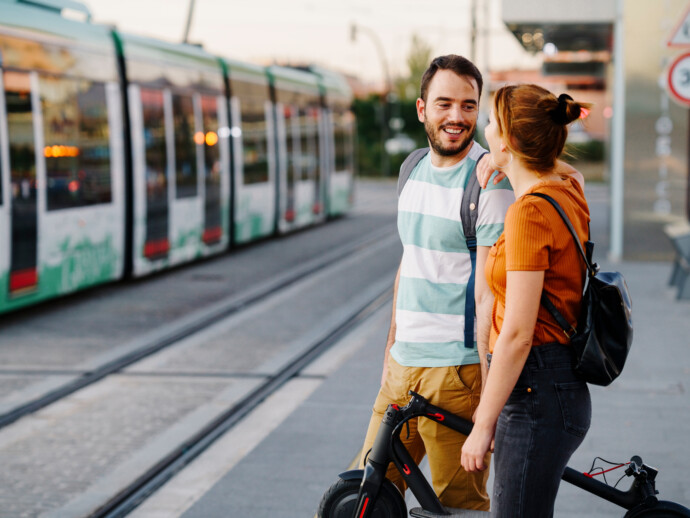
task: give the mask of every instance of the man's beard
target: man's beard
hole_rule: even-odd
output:
[[[461,154],[471,143],[474,137],[476,130],[476,125],[470,126],[463,124],[447,124],[443,125],[436,130],[429,121],[425,120],[424,126],[430,145],[434,152],[441,156],[449,157]],[[467,135],[464,139],[453,144],[453,147],[444,147],[438,134],[447,126],[465,129]]]

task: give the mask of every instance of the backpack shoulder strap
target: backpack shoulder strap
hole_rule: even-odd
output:
[[[460,210],[460,215],[464,234],[469,248],[472,244],[476,249],[476,225],[478,214],[479,197],[481,193],[481,189],[476,174],[476,166],[482,158],[488,152],[484,152],[477,160],[474,169],[470,172],[463,194]],[[470,240],[474,240],[473,244]]]
[[[583,259],[589,275],[593,276],[596,272],[595,268],[598,269],[598,266],[592,265],[584,251],[576,232],[567,216],[557,201],[547,194],[536,192],[527,194],[544,199],[550,203],[558,213],[561,218],[568,229]],[[577,329],[569,323],[548,297],[544,288],[541,295],[541,302],[563,330],[566,336],[570,339],[575,335]]]
[[[460,210],[460,215],[466,242],[468,248],[470,253],[471,271],[466,289],[464,335],[464,344],[466,348],[474,348],[475,342],[474,338],[475,316],[475,300],[474,295],[477,241],[476,238],[476,224],[478,216],[478,212],[479,198],[481,190],[476,174],[476,165],[486,153],[483,153],[475,163],[475,167],[470,172],[463,193]]]
[[[411,173],[424,156],[429,152],[429,147],[417,149],[411,152],[404,161],[401,166],[398,181],[398,197],[399,197]]]
[[[538,192],[529,193],[529,195],[541,198],[547,200],[552,205],[559,215],[568,229],[579,252],[582,257],[586,267],[590,275],[594,275],[599,267],[595,267],[588,258],[581,244],[578,236],[569,219],[557,201],[547,194]]]

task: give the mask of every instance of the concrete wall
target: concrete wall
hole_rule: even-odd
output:
[[[643,0],[626,0],[624,14],[626,90],[626,109],[624,243],[624,257],[629,259],[664,260],[672,257],[670,245],[663,231],[664,225],[687,218],[688,152],[688,107],[679,105],[669,99],[666,89],[667,68],[675,57],[690,49],[669,48],[666,44],[673,30],[689,6],[686,0],[667,0],[653,3]]]

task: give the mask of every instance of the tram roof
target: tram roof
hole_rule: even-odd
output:
[[[90,23],[91,15],[88,9],[81,3],[68,0],[36,0],[30,3],[22,0],[0,0],[0,30],[8,35],[25,36],[28,31],[34,39],[61,44],[67,43],[75,46],[94,47],[102,51],[112,52],[111,26]],[[71,19],[63,16],[64,9],[79,12],[84,17],[84,21]]]
[[[313,66],[309,69],[314,73],[318,75],[325,90],[327,96],[337,95],[351,100],[353,96],[352,90],[343,75],[318,66]]]
[[[228,72],[229,77],[232,79],[248,79],[254,82],[259,82],[264,84],[268,82],[268,76],[266,67],[254,64],[243,62],[228,58],[222,58],[222,60]]]
[[[314,91],[319,89],[319,78],[314,74],[310,72],[292,68],[273,65],[267,68],[269,74],[275,82],[277,86],[281,86],[296,87],[301,90]]]
[[[208,52],[201,47],[193,44],[177,43],[168,42],[148,37],[115,31],[117,36],[123,44],[123,51],[127,59],[135,58],[153,61],[170,62],[177,64],[195,66],[204,65],[214,69],[220,69],[220,65],[216,56]]]

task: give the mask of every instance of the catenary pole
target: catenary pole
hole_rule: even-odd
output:
[[[195,0],[190,0],[185,29],[183,39],[183,43],[187,43],[191,25],[193,15]]]
[[[611,169],[611,226],[610,233],[611,237],[609,257],[612,261],[621,261],[623,256],[624,179],[625,129],[625,87],[623,14],[624,10],[624,0],[616,0],[616,8],[614,30],[614,80],[613,103],[612,136]]]

